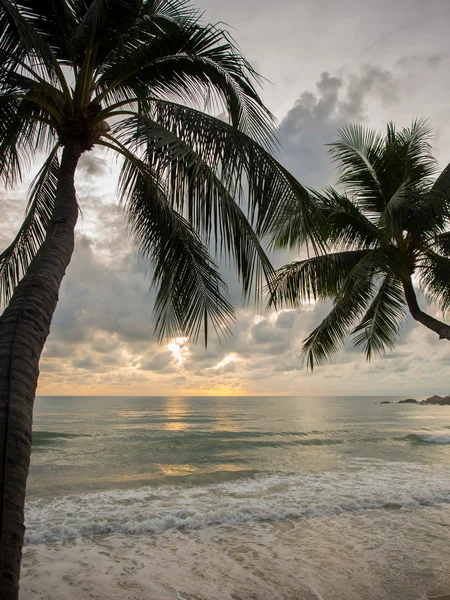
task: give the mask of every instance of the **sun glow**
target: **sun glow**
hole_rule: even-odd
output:
[[[168,344],[168,349],[172,354],[174,358],[177,362],[180,367],[186,359],[190,352],[189,350],[188,343],[189,339],[186,337],[180,337],[178,338],[173,338]]]
[[[242,360],[239,356],[239,355],[233,352],[226,354],[224,358],[218,363],[212,367],[210,368],[216,370],[217,370],[223,367],[232,362],[236,362]]]

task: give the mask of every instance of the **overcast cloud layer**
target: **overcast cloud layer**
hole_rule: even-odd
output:
[[[144,266],[138,264],[114,196],[114,170],[100,150],[83,157],[76,185],[83,213],[78,226],[76,251],[63,284],[52,328],[41,362],[40,394],[114,394],[123,395],[224,394],[400,394],[421,396],[448,392],[450,345],[408,320],[394,352],[368,363],[360,352],[348,347],[329,364],[310,374],[302,367],[299,357],[301,342],[326,314],[327,305],[307,306],[275,315],[250,307],[238,307],[238,321],[231,339],[225,343],[212,339],[208,351],[183,339],[157,344],[153,335],[152,296]],[[205,12],[205,20],[227,22],[241,48],[260,73],[268,79],[261,94],[280,121],[281,160],[305,185],[320,188],[333,183],[335,175],[324,145],[334,139],[337,128],[348,122],[361,122],[381,129],[389,119],[401,126],[408,125],[414,117],[427,117],[437,133],[433,146],[442,168],[450,161],[449,72],[448,32],[450,27],[450,8],[447,0],[412,1],[401,3],[347,0],[337,3],[327,0],[280,0],[274,4],[253,0],[205,1],[197,3]],[[1,215],[0,247],[5,247],[13,235],[25,206],[23,189],[0,194]],[[274,256],[274,263],[278,266],[294,254]],[[232,281],[230,290],[233,300],[239,299],[239,290]]]

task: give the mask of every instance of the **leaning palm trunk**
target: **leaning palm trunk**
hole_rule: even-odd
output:
[[[418,322],[439,335],[439,339],[446,339],[450,342],[450,326],[429,315],[420,309],[411,279],[406,279],[402,284],[409,311],[412,317]]]
[[[51,319],[56,307],[61,282],[71,258],[74,246],[74,228],[77,220],[78,210],[74,186],[74,173],[82,150],[77,144],[68,144],[63,152],[54,210],[45,241],[16,290],[6,310],[0,318],[0,439],[5,441],[0,447],[0,496],[3,500],[0,509],[0,599],[5,600],[16,600],[18,596],[20,567],[24,530],[23,516],[25,497],[25,486],[30,462],[33,406],[39,371],[39,359],[50,328]]]

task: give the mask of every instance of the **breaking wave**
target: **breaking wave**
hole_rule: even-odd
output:
[[[232,524],[262,521],[276,521],[291,518],[310,518],[380,508],[410,508],[450,502],[450,469],[433,470],[429,467],[399,463],[378,463],[368,460],[363,469],[360,461],[354,471],[289,474],[262,474],[231,482],[193,487],[165,486],[112,491],[68,496],[51,500],[44,499],[28,502],[26,514],[26,543],[31,544],[110,533],[135,534],[155,534],[171,529],[190,529],[206,527],[215,524]]]

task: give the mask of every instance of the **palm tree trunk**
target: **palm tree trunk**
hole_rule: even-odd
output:
[[[24,514],[25,492],[31,452],[32,420],[33,406],[39,371],[39,359],[49,332],[51,320],[57,303],[60,285],[72,255],[74,246],[74,228],[77,220],[78,210],[74,185],[74,173],[82,151],[77,143],[69,143],[63,149],[54,213],[43,244],[17,288],[8,306],[0,318],[0,599],[5,600],[18,600],[20,567],[24,534]]]
[[[429,329],[438,334],[440,339],[446,339],[450,341],[450,326],[438,320],[424,312],[419,307],[413,285],[411,280],[403,282],[403,287],[408,307],[411,314],[414,319],[422,324]]]

